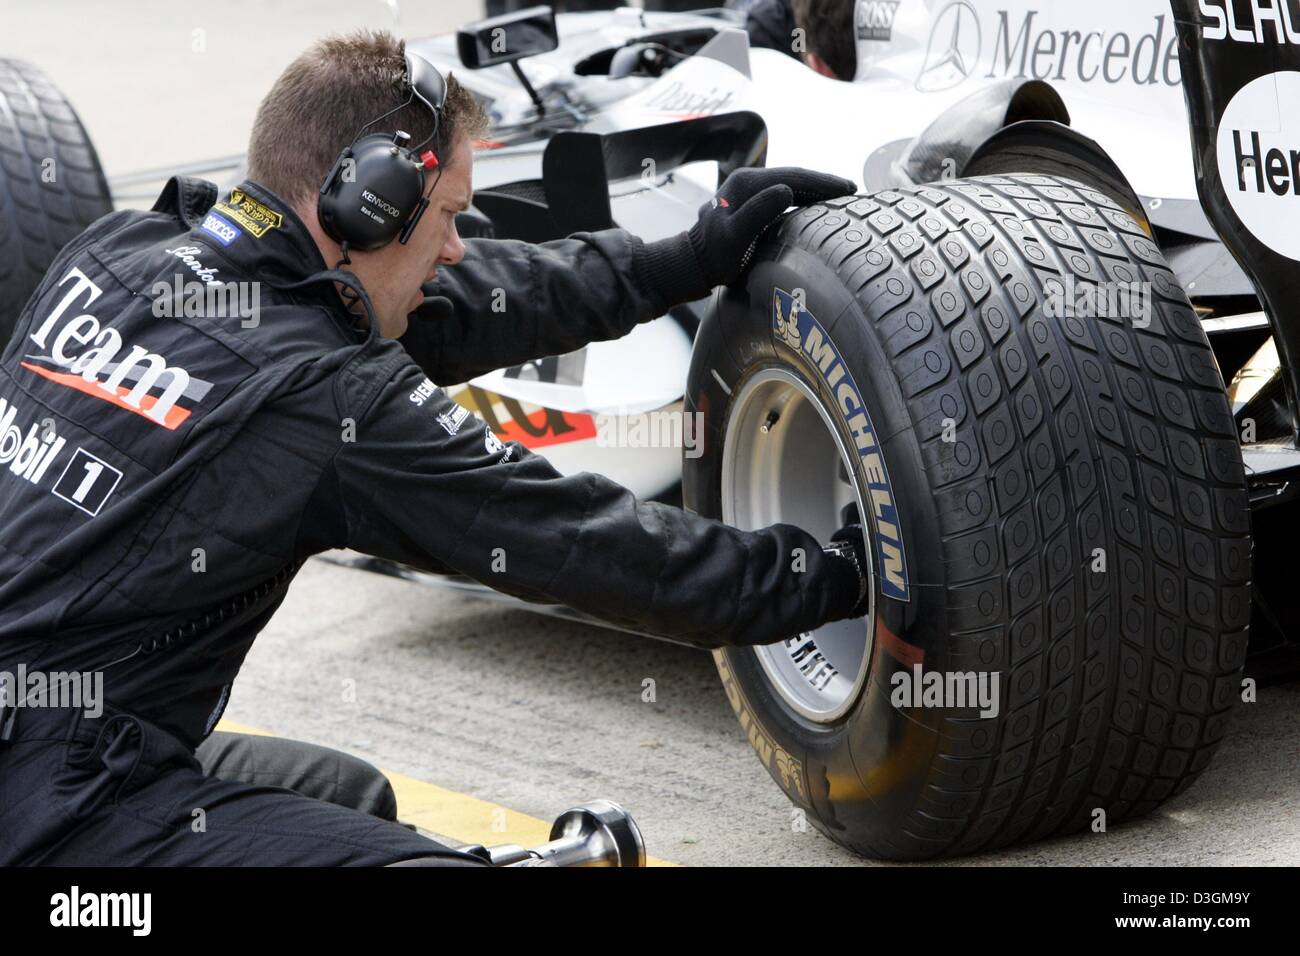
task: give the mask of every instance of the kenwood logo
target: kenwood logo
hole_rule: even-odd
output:
[[[363,190],[362,195],[363,199],[382,210],[392,217],[397,217],[401,214],[396,207],[368,190]]]
[[[59,325],[73,305],[83,309],[99,298],[103,291],[80,270],[74,267],[57,285],[73,284],[53,311],[28,338],[47,352],[28,356],[22,367],[44,378],[131,411],[169,429],[176,429],[192,412],[177,403],[183,396],[197,400],[205,395],[211,384],[193,379],[185,369],[169,365],[163,357],[137,345],[131,345],[128,353],[116,362],[124,344],[120,333],[112,326],[103,326],[95,316],[82,312]],[[91,346],[78,353],[77,346]]]

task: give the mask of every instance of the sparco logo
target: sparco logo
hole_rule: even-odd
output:
[[[103,290],[74,266],[59,283],[60,288],[72,281],[71,288],[29,338],[47,352],[22,363],[22,367],[48,380],[129,410],[169,429],[176,429],[192,412],[176,404],[191,386],[191,377],[185,369],[169,365],[164,358],[138,345],[131,346],[129,352],[114,364],[124,346],[121,335],[115,327],[101,325],[95,316],[80,311],[98,299]],[[79,314],[58,325],[67,312],[75,306]],[[69,354],[68,349],[79,346],[91,346],[79,354]]]
[[[35,484],[39,483],[64,446],[66,440],[59,437],[50,423],[31,422],[24,433],[24,419],[17,406],[0,397],[0,466],[7,465],[12,473],[25,480]]]
[[[925,59],[916,83],[918,90],[929,92],[951,88],[978,71],[984,78],[1029,78],[1070,82],[1177,86],[1180,81],[1176,34],[1164,14],[1153,16],[1149,32],[1060,29],[1045,25],[1038,10],[1026,10],[1015,18],[1006,8],[996,11],[996,23],[982,25],[974,7],[965,0],[953,0],[934,20]],[[983,33],[993,37],[987,64],[980,61]]]
[[[1243,17],[1246,27],[1239,26],[1241,14],[1235,10],[1233,0],[1198,0],[1198,6],[1202,15],[1214,21],[1203,28],[1203,37],[1207,40],[1219,40],[1230,39],[1235,42],[1264,44],[1273,40],[1266,37],[1265,24],[1271,25],[1269,31],[1278,43],[1300,43],[1300,9],[1291,9],[1297,6],[1296,0],[1264,0],[1264,4],[1240,0],[1235,6],[1249,12]]]
[[[856,31],[858,40],[864,40],[888,42],[891,38],[892,28],[899,4],[899,0],[859,0],[856,10]]]
[[[362,195],[363,199],[379,208],[391,216],[397,217],[401,214],[397,208],[368,190],[363,190]]]
[[[1291,259],[1300,260],[1300,233],[1294,226],[1300,215],[1300,122],[1293,105],[1300,100],[1300,73],[1288,71],[1261,76],[1244,85],[1232,98],[1219,121],[1216,143],[1217,164],[1221,183],[1233,210],[1246,228],[1264,245]]]

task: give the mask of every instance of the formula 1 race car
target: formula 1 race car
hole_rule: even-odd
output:
[[[543,7],[501,17],[413,45],[442,69],[453,70],[491,110],[495,132],[476,157],[477,233],[537,241],[617,223],[652,240],[687,228],[722,176],[738,165],[761,163],[814,167],[862,182],[867,192],[954,177],[1016,171],[1069,176],[1103,192],[1159,239],[1178,275],[1207,315],[1256,311],[1252,289],[1199,212],[1184,128],[1172,24],[1161,3],[1095,5],[1087,11],[1039,10],[1027,3],[976,5],[963,2],[859,3],[859,65],[856,83],[820,77],[783,52],[750,48],[727,11],[655,15],[632,9],[552,18]],[[543,449],[562,471],[599,470],[647,497],[670,493],[679,478],[681,446],[694,438],[650,427],[642,444],[608,440],[654,411],[676,412],[700,308],[685,307],[617,342],[597,344],[560,360],[499,371],[471,383],[456,395],[504,436]],[[1039,51],[1064,33],[1061,49],[1048,58]],[[1233,322],[1265,329],[1258,313]],[[678,421],[671,413],[649,421]],[[502,52],[490,51],[494,34]]]
[[[854,178],[864,192],[792,212],[757,247],[744,281],[609,342],[495,372],[448,391],[504,438],[535,447],[564,471],[601,471],[645,497],[680,495],[686,507],[745,528],[790,521],[823,538],[857,515],[868,530],[875,595],[870,614],[770,646],[716,652],[725,691],[762,763],[822,833],[866,855],[908,860],[984,849],[1138,816],[1191,784],[1223,737],[1247,652],[1285,649],[1292,619],[1278,568],[1258,559],[1290,533],[1291,508],[1252,534],[1251,513],[1291,501],[1297,485],[1295,336],[1283,316],[1300,242],[1285,211],[1300,192],[1300,153],[1287,147],[1286,102],[1300,14],[1239,11],[1227,0],[1036,5],[1018,0],[858,0],[854,20],[859,56],[855,82],[824,79],[779,50],[751,49],[734,12],[653,13],[632,9],[561,16],[533,7],[409,45],[463,81],[489,108],[495,127],[475,155],[475,207],[460,220],[462,234],[542,240],[617,224],[652,240],[684,230],[727,172],[747,164],[804,165]],[[29,67],[0,60],[0,271],[0,320],[1,333],[60,244],[109,206],[108,187],[84,133],[62,97]],[[78,174],[49,189],[35,161],[54,147]],[[353,563],[427,580],[433,577],[364,558]],[[677,422],[667,442],[643,421]]]

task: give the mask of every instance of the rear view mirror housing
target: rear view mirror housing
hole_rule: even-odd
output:
[[[549,6],[542,5],[477,21],[457,30],[457,46],[460,60],[466,68],[475,70],[519,60],[554,50],[559,46],[554,10]]]

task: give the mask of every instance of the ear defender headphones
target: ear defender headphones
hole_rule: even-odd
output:
[[[406,244],[428,205],[430,195],[438,180],[425,192],[425,170],[442,169],[435,148],[446,96],[446,84],[440,72],[432,64],[407,50],[405,54],[407,98],[398,106],[361,127],[352,143],[342,151],[319,190],[318,218],[326,234],[341,244],[345,263],[350,249],[374,251],[396,239]],[[409,147],[410,134],[404,132],[363,134],[369,128],[408,106],[415,98],[427,106],[433,117],[433,130],[421,143]]]

